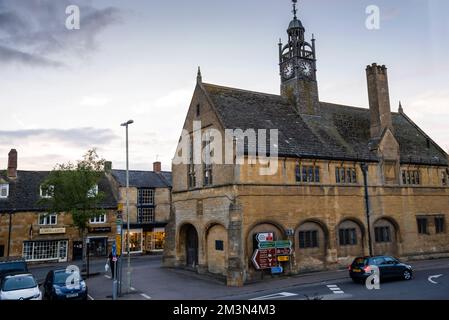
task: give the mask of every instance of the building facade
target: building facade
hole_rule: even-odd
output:
[[[39,200],[48,196],[41,186],[50,172],[46,171],[25,171],[17,170],[17,151],[13,149],[9,154],[7,171],[0,172],[0,257],[7,256],[23,256],[28,262],[62,262],[82,259],[83,247],[83,242],[78,230],[74,227],[70,214],[48,212],[45,207],[39,204]],[[106,195],[99,206],[105,211],[104,215],[91,219],[87,234],[89,254],[93,257],[106,257],[110,251],[112,243],[115,239],[115,224],[117,203],[114,197],[113,192],[105,175],[99,182],[97,190]]]
[[[320,102],[316,74],[317,65],[315,40],[305,41],[305,30],[294,9],[294,17],[287,30],[288,42],[279,44],[279,61],[281,80],[281,95],[266,94],[204,83],[200,72],[183,128],[186,133],[180,140],[189,139],[187,151],[179,147],[175,157],[187,161],[173,163],[172,211],[167,229],[168,233],[164,255],[164,266],[188,268],[225,279],[228,285],[235,286],[263,278],[271,269],[258,269],[253,260],[258,244],[257,237],[262,233],[275,239],[291,241],[292,251],[286,261],[275,262],[287,274],[337,268],[348,265],[355,256],[389,254],[405,259],[449,257],[449,235],[446,224],[449,216],[448,155],[399,108],[399,112],[391,112],[387,68],[374,63],[366,68],[370,108],[361,108]],[[194,134],[201,135],[200,149],[207,158],[226,153],[226,147],[212,147],[210,136],[219,132],[223,138],[228,130],[240,129],[248,135],[243,138],[244,162],[237,162],[234,154],[231,163],[195,162]],[[268,166],[254,158],[254,150],[262,144],[260,137],[252,144],[249,139],[250,130],[278,130],[278,142],[267,144],[276,149],[277,158],[268,165],[276,167],[273,174],[260,174]],[[232,150],[238,150],[239,139],[231,139]]]
[[[146,253],[157,254],[163,252],[165,240],[165,227],[168,221],[170,215],[171,201],[171,172],[161,171],[161,163],[156,161],[153,165],[153,171],[141,171],[129,170],[129,189],[128,193],[129,205],[130,229],[130,253]],[[114,187],[121,217],[124,224],[125,229],[127,225],[126,202],[126,170],[109,170],[108,175],[109,179]],[[125,237],[122,248],[126,248],[126,230],[124,230]]]

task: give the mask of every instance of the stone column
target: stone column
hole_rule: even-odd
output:
[[[242,234],[243,230],[241,212],[241,208],[231,203],[229,211],[228,243],[228,260],[227,281],[227,285],[230,286],[240,287],[244,285],[246,276],[244,260],[244,249],[245,241]]]

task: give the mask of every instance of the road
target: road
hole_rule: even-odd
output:
[[[253,283],[241,288],[226,287],[222,282],[206,276],[183,270],[160,268],[160,257],[155,256],[132,257],[131,288],[127,291],[126,264],[123,274],[123,296],[119,299],[130,300],[251,300],[314,300],[430,300],[449,300],[449,259],[409,262],[414,269],[414,278],[410,281],[394,281],[382,282],[379,290],[369,290],[363,285],[353,283],[348,277],[346,270],[328,271],[281,278],[268,279],[262,282]],[[105,259],[92,262],[91,269],[97,274],[87,279],[91,300],[104,300],[111,299],[112,283],[109,273],[104,272]],[[30,269],[39,279],[43,279],[50,266],[43,266]]]

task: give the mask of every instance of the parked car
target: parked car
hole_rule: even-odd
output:
[[[411,280],[413,276],[413,270],[411,266],[401,262],[397,259],[393,257],[389,256],[376,256],[372,257],[357,257],[349,267],[349,274],[354,282],[364,282],[374,271],[372,266],[376,266],[379,268],[380,276],[380,280],[391,278],[400,278],[406,280]]]
[[[0,280],[5,275],[11,273],[16,272],[29,273],[26,261],[23,258],[19,257],[10,257],[8,258],[0,258]]]
[[[67,278],[73,274],[65,271],[67,269],[60,269],[58,270],[53,270],[49,271],[46,277],[43,285],[44,297],[45,299],[54,300],[64,300],[68,299],[87,300],[88,293],[88,289],[86,283],[78,272],[79,280],[79,284],[67,284]]]
[[[17,272],[13,273],[5,274],[2,278],[0,286],[0,300],[42,300],[42,295],[39,286],[32,274],[28,273]]]

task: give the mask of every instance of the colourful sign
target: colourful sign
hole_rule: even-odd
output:
[[[278,248],[291,248],[292,246],[292,245],[291,241],[287,240],[277,240],[279,241],[275,241],[275,247]]]
[[[274,249],[256,249],[253,255],[252,260],[252,261],[257,270],[264,269],[269,269],[276,266],[277,263],[276,258],[276,254],[275,256],[276,250]]]
[[[276,248],[276,255],[281,256],[287,256],[292,254],[292,249],[290,248]]]
[[[275,242],[273,241],[268,241],[264,242],[259,242],[258,245],[259,249],[268,249],[275,248]]]
[[[276,267],[272,267],[271,269],[271,273],[274,274],[278,274],[283,273],[283,268],[280,266]]]
[[[288,256],[277,256],[277,260],[280,262],[286,262],[290,260],[290,257]]]
[[[274,239],[274,233],[270,232],[266,232],[268,233],[258,233],[256,236],[257,241],[260,242],[273,241]]]

